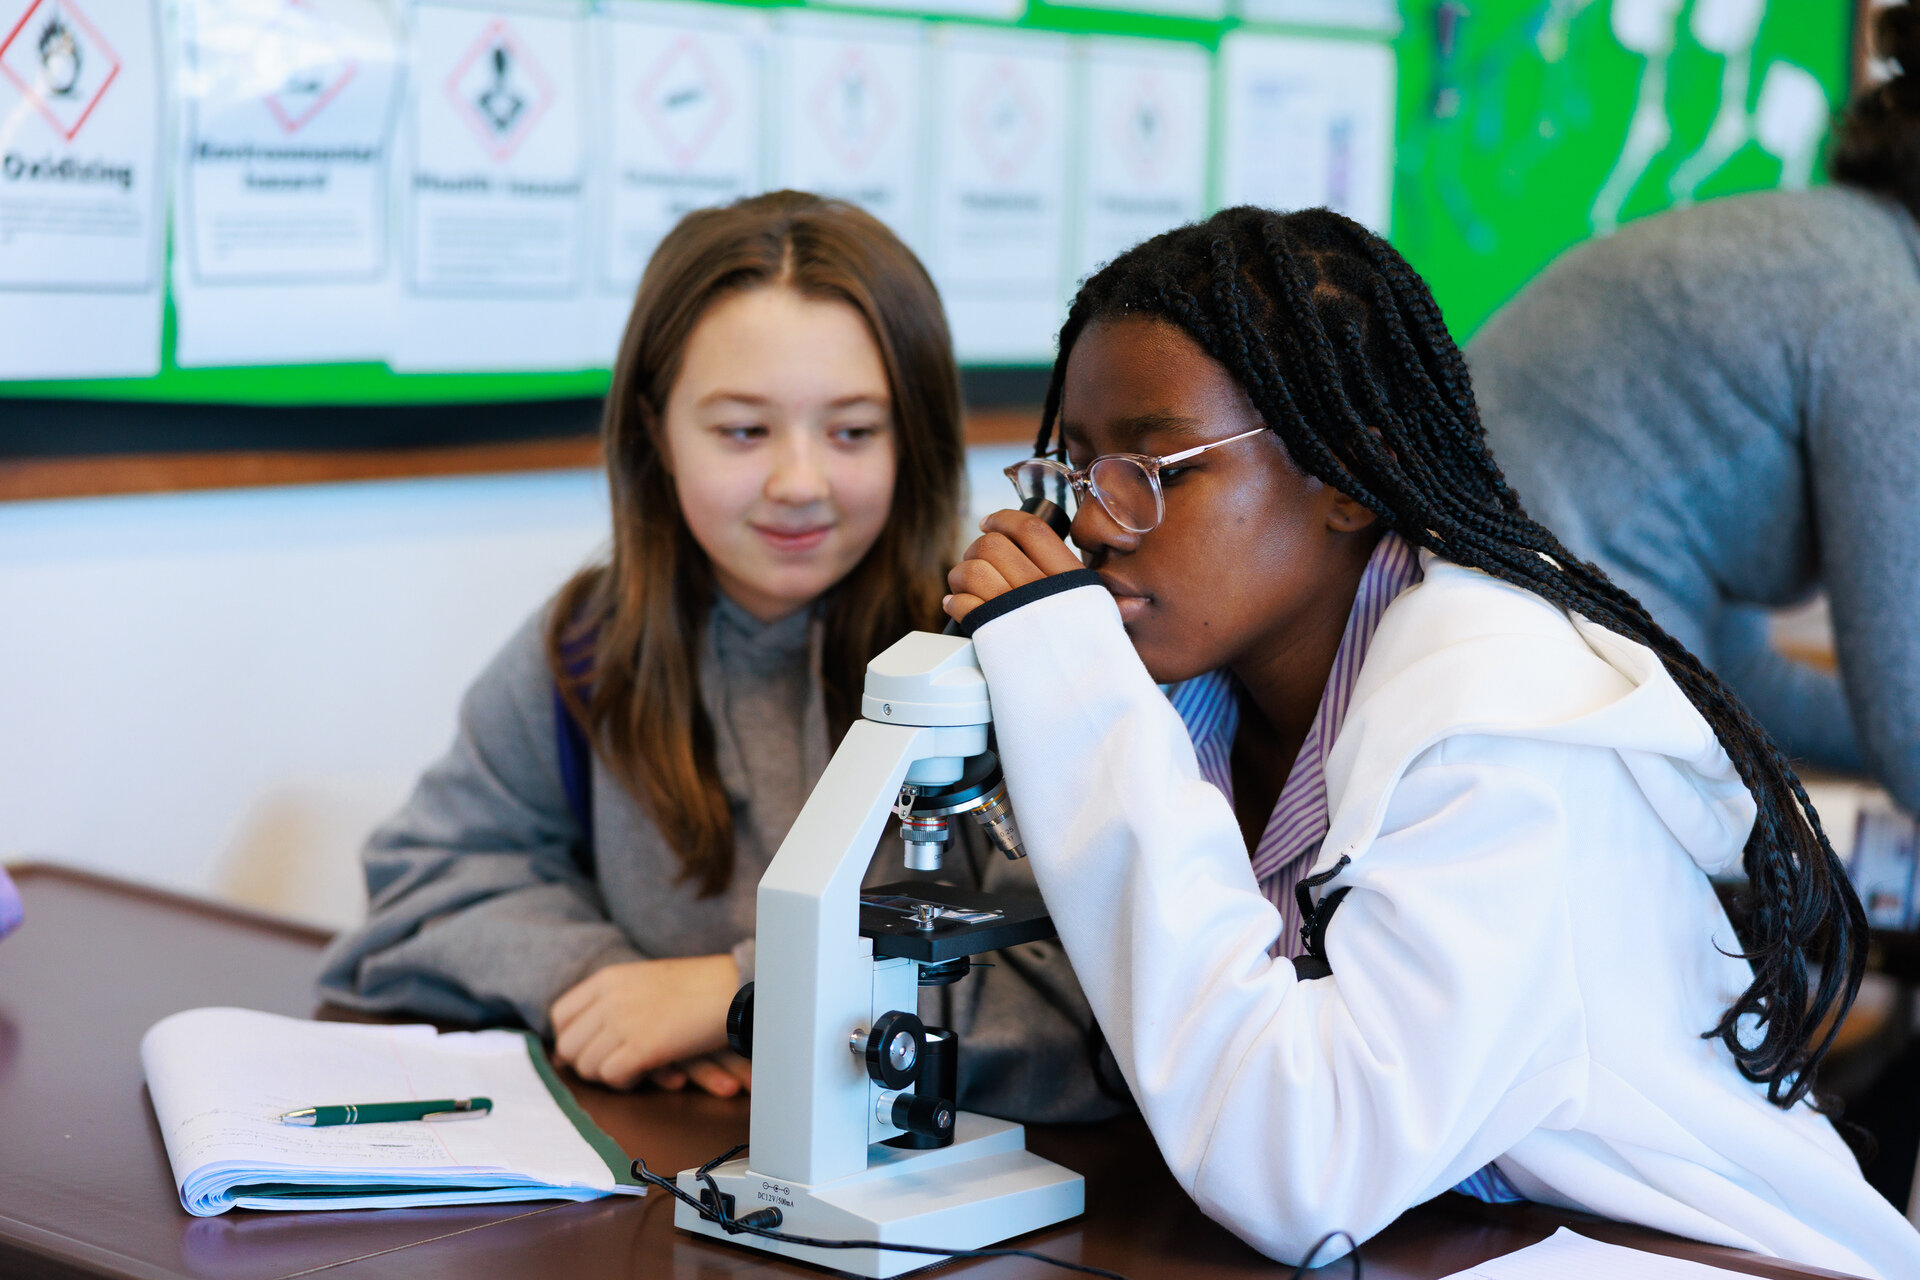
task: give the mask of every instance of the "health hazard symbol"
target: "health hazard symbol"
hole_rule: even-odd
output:
[[[555,96],[551,82],[506,19],[496,19],[485,29],[447,79],[444,88],[460,115],[496,162],[505,163],[520,146],[552,104]]]
[[[732,96],[703,42],[694,35],[680,35],[645,75],[638,91],[637,107],[676,168],[689,169],[711,144],[732,111]]]
[[[264,31],[255,58],[256,67],[286,69],[278,87],[262,97],[263,104],[284,132],[294,135],[312,121],[347,85],[358,72],[358,63],[338,50],[335,30],[301,0],[288,0],[274,22]]]
[[[1129,88],[1122,111],[1115,122],[1120,150],[1125,162],[1135,179],[1143,183],[1154,183],[1160,179],[1172,145],[1171,114],[1157,78],[1150,73],[1142,73]]]
[[[0,41],[0,73],[12,82],[63,139],[70,142],[76,138],[120,72],[122,63],[106,38],[73,0],[32,0]]]
[[[844,169],[856,172],[865,168],[888,135],[897,113],[896,99],[866,51],[858,47],[848,47],[836,61],[809,98],[808,110],[828,149]]]
[[[1010,60],[997,60],[972,96],[964,117],[965,130],[992,176],[1000,182],[1012,181],[1032,159],[1044,137],[1044,125],[1039,107],[1019,66]]]

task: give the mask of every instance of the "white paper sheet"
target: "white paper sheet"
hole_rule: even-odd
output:
[[[1234,31],[1223,40],[1221,52],[1224,109],[1223,204],[1252,204],[1283,210],[1325,206],[1352,217],[1383,236],[1389,231],[1394,153],[1395,61],[1390,46],[1372,41],[1271,36]]]
[[[1085,175],[1082,185],[1082,217],[1076,275],[1083,276],[1141,240],[1203,216],[1209,136],[1210,59],[1204,48],[1167,42],[1094,39],[1086,44],[1085,106],[1082,111]]]
[[[174,296],[178,321],[175,359],[183,366],[301,363],[380,359],[387,353],[394,278],[389,196],[403,57],[397,16],[385,0],[181,0],[178,23],[179,167],[175,183]]]
[[[1202,20],[1219,20],[1226,16],[1227,6],[1224,0],[1050,0],[1056,6],[1135,11],[1158,15],[1190,17]]]
[[[1044,363],[1049,361],[1067,297],[1068,43],[1062,38],[1040,33],[976,35],[944,27],[936,38],[935,180],[928,259],[946,303],[960,360],[979,363]]]
[[[503,1031],[438,1034],[429,1025],[385,1026],[314,1022],[236,1008],[204,1008],[171,1015],[150,1029],[141,1043],[141,1064],[184,1207],[203,1217],[233,1207],[280,1209],[380,1207],[400,1202],[443,1204],[543,1198],[584,1199],[621,1192],[608,1165],[561,1110],[532,1064],[525,1035]],[[313,1127],[281,1125],[279,1114],[314,1105],[489,1097],[494,1109],[484,1117]],[[275,1183],[341,1190],[336,1197],[289,1199],[247,1193]],[[377,1191],[382,1186],[409,1189],[412,1195]]]
[[[1562,1227],[1545,1241],[1443,1278],[1447,1280],[1623,1280],[1731,1280],[1740,1274],[1710,1265],[1594,1241]]]
[[[165,181],[161,153],[161,80],[158,63],[158,17],[152,0],[0,0],[0,378],[148,376],[159,368],[161,321],[160,262]]]
[[[528,370],[578,368],[590,363],[584,293],[588,224],[586,15],[581,7],[561,4],[471,7],[422,2],[413,10],[404,216],[407,246],[403,301],[389,359],[401,370]]]
[[[605,215],[600,233],[595,363],[609,365],[643,269],[663,236],[688,212],[750,195],[763,187],[762,81],[767,41],[766,19],[752,9],[610,0],[594,26],[605,127]]]
[[[785,18],[780,29],[776,108],[776,184],[850,200],[876,215],[916,250],[925,243],[924,172],[925,39],[923,23],[900,21],[847,19],[795,13]]]
[[[1344,28],[1392,34],[1400,31],[1401,21],[1396,0],[1240,0],[1241,14],[1247,21]]]

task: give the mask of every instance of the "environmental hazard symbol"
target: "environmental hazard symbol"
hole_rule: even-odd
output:
[[[494,19],[457,64],[443,87],[457,110],[495,161],[505,163],[524,141],[555,99],[552,83],[506,19]]]
[[[965,131],[995,180],[1007,182],[1018,176],[1035,154],[1044,137],[1045,127],[1038,104],[1020,67],[1010,59],[998,59],[978,85],[967,106],[964,121]]]
[[[121,70],[122,62],[104,35],[73,0],[32,0],[0,41],[0,73],[15,86],[66,142],[74,141]]]
[[[645,75],[638,91],[637,106],[677,169],[689,169],[712,142],[733,110],[732,96],[702,40],[690,33],[679,36]]]
[[[358,72],[358,63],[339,49],[335,29],[302,0],[287,0],[274,21],[263,31],[254,62],[270,76],[278,76],[278,87],[262,96],[263,105],[285,133],[295,134],[307,125],[342,91]]]
[[[808,109],[829,151],[846,171],[864,170],[889,133],[898,111],[895,96],[865,48],[849,45],[833,63],[809,99]]]
[[[1171,114],[1157,78],[1150,72],[1142,72],[1129,88],[1122,111],[1115,120],[1120,151],[1128,168],[1137,181],[1150,184],[1159,181],[1172,144]]]

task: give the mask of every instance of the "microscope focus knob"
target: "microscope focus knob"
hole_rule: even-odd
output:
[[[870,1077],[885,1088],[895,1090],[907,1089],[917,1080],[925,1037],[925,1027],[916,1015],[901,1011],[892,1011],[881,1016],[862,1040],[857,1033],[851,1046],[864,1060]]]
[[[754,983],[748,982],[740,988],[731,1002],[726,1019],[726,1033],[729,1046],[744,1058],[752,1058]]]

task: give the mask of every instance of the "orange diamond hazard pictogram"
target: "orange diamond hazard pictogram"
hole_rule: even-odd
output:
[[[1008,59],[998,59],[974,93],[964,118],[965,130],[996,181],[1011,182],[1032,159],[1044,134],[1038,106],[1018,65]]]
[[[865,51],[857,46],[848,46],[822,79],[809,101],[809,109],[829,150],[847,171],[859,171],[869,163],[888,134],[897,115],[895,97]]]
[[[681,35],[645,76],[638,92],[638,108],[678,169],[691,168],[715,137],[732,111],[732,96],[701,41],[691,35]]]
[[[485,29],[446,81],[444,88],[460,115],[496,162],[505,163],[519,147],[556,99],[551,82],[506,20],[497,18]]]
[[[121,60],[102,33],[73,0],[31,0],[0,42],[0,74],[13,83],[63,140],[70,142],[76,138],[121,70]]]

